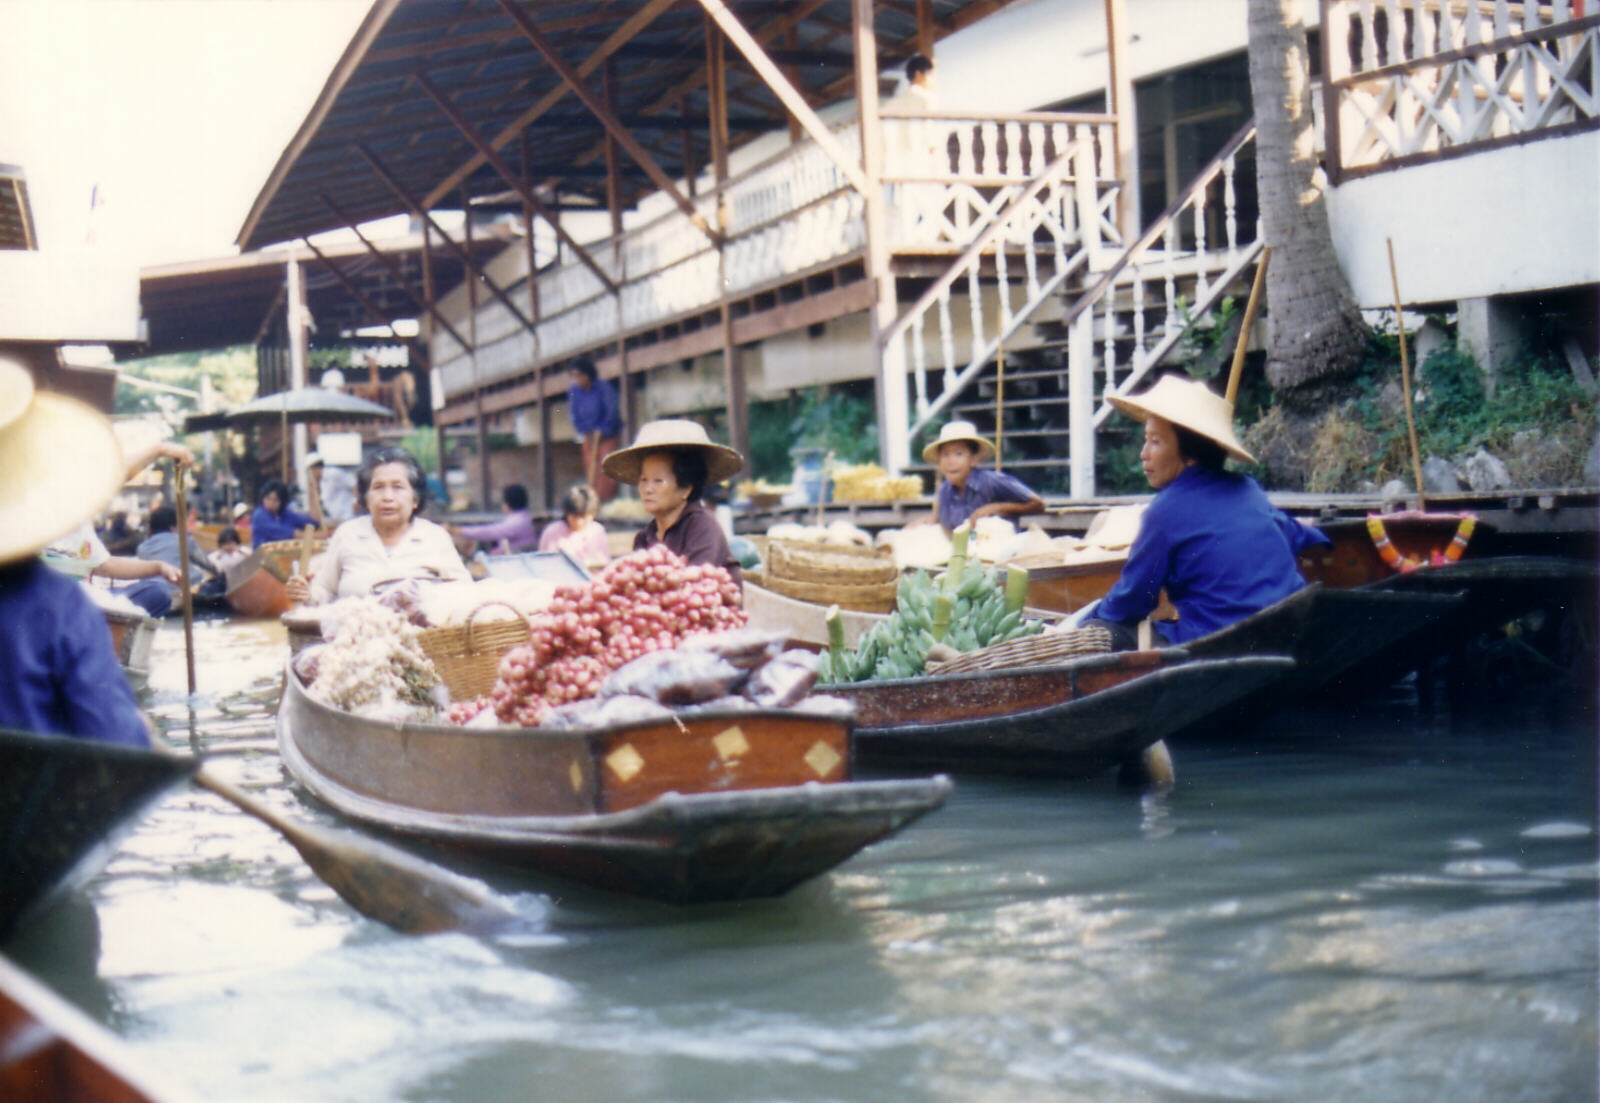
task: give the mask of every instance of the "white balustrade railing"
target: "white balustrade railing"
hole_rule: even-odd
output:
[[[1582,0],[1322,0],[1324,74],[1334,110],[1326,111],[1330,160],[1334,178],[1383,165],[1412,163],[1496,142],[1520,140],[1533,133],[1600,124],[1597,72],[1600,66],[1600,15]]]

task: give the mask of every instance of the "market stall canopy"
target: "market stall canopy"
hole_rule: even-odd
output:
[[[347,422],[389,419],[395,417],[395,410],[355,396],[318,387],[313,387],[261,396],[228,412],[189,416],[185,422],[185,433],[222,428],[242,428],[252,425],[271,424],[286,420],[292,424],[311,422]]]
[[[237,243],[248,249],[407,211],[408,205],[460,208],[462,191],[473,200],[506,195],[509,187],[447,113],[447,106],[541,193],[584,198],[605,209],[607,129],[582,98],[602,99],[633,142],[675,180],[706,164],[709,110],[707,15],[703,4],[673,0],[503,2],[481,0],[375,0],[301,127],[269,174],[240,231]],[[811,105],[823,106],[855,96],[851,0],[721,0]],[[895,71],[919,46],[919,33],[928,43],[1005,7],[1013,0],[926,0],[891,4],[880,0],[871,7],[880,71]],[[730,45],[725,51],[730,141],[785,128],[788,116],[777,96]],[[619,201],[626,208],[657,186],[632,156],[621,158]],[[585,97],[572,93],[562,71],[577,75]]]

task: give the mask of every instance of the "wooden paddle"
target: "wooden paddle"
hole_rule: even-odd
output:
[[[288,817],[219,776],[212,767],[202,761],[194,776],[195,782],[273,828],[293,846],[318,877],[361,914],[404,934],[422,934],[453,930],[490,930],[512,923],[519,917],[486,886],[377,840],[345,830],[317,827]],[[152,748],[175,757],[177,753],[152,731]]]
[[[193,609],[189,570],[190,547],[187,517],[184,472],[175,459],[172,465],[175,488],[175,497],[178,523],[180,592],[184,634],[188,693],[192,696],[196,693],[196,662],[193,629]]]
[[[1271,254],[1271,246],[1263,246],[1237,341],[1225,395],[1226,400],[1231,407],[1235,402],[1251,332],[1258,309]]]
[[[1386,240],[1394,294],[1405,413],[1408,431],[1409,445],[1416,484],[1417,508],[1419,512],[1426,510],[1424,494],[1422,466],[1414,416],[1406,339],[1402,310],[1403,306],[1399,286],[1392,237]]]

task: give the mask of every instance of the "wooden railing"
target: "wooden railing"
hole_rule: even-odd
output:
[[[1592,0],[1568,0],[1321,0],[1326,138],[1330,176],[1335,183],[1345,177],[1600,126],[1596,73],[1600,66],[1600,17]]]
[[[711,226],[721,225],[727,239],[723,252],[678,209],[585,249],[620,291],[613,295],[587,265],[573,259],[537,275],[538,322],[532,334],[500,303],[479,304],[477,366],[451,339],[437,338],[433,347],[446,394],[456,394],[613,339],[617,336],[718,304],[723,293],[739,294],[859,253],[865,245],[864,200],[815,141],[798,142],[693,200],[696,209]],[[907,253],[954,254],[964,249],[1058,152],[1079,141],[1090,151],[1094,172],[1107,182],[1111,177],[1114,120],[1111,116],[1028,113],[1015,115],[939,113],[885,116],[885,183],[894,210],[922,212],[915,220],[896,219],[890,228],[891,249]],[[831,129],[845,149],[860,149],[859,124],[851,119]],[[943,162],[928,152],[943,139]],[[526,283],[512,290],[512,298],[527,298]]]

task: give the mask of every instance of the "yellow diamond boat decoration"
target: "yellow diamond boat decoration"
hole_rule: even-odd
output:
[[[819,778],[825,778],[837,767],[842,760],[842,756],[824,741],[818,740],[804,756],[804,761],[812,768]]]
[[[578,762],[575,761],[570,764],[569,775],[570,781],[575,793],[581,791],[583,782],[583,772]]]
[[[645,763],[638,751],[630,743],[625,743],[606,756],[605,763],[617,776],[624,783],[628,782],[642,770]]]
[[[712,741],[719,757],[724,762],[741,757],[750,750],[750,744],[739,726],[735,725],[715,736]]]

